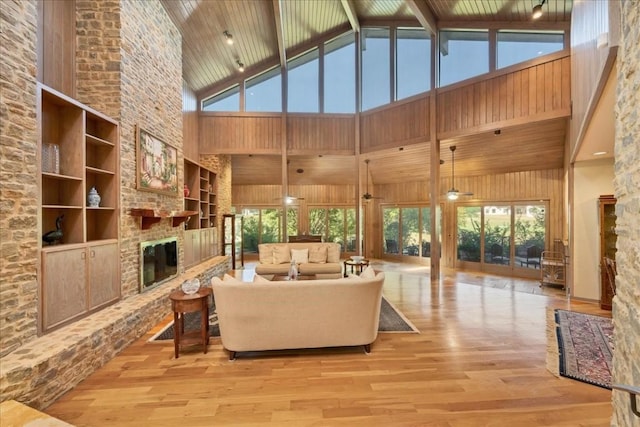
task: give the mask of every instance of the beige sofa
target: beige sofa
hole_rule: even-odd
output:
[[[372,278],[366,279],[356,277],[330,279],[287,281],[265,281],[248,283],[225,277],[224,282],[216,277],[212,284],[222,344],[230,352],[229,357],[233,361],[237,352],[364,345],[366,353],[370,352],[370,345],[377,338],[384,273],[379,273]]]
[[[264,275],[287,275],[289,271],[292,256],[296,256],[301,262],[297,262],[299,275],[315,275],[317,279],[336,278],[342,277],[342,264],[340,258],[340,244],[336,243],[320,242],[305,242],[303,243],[267,243],[258,245],[259,257],[259,262],[256,266],[255,270],[257,274]],[[305,249],[307,255],[304,257]]]

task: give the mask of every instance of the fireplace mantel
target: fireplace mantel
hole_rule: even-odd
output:
[[[199,213],[195,211],[168,212],[164,211],[157,212],[152,209],[138,208],[131,208],[131,214],[132,216],[141,218],[141,229],[144,230],[150,229],[152,225],[157,223],[164,218],[172,218],[172,227],[176,227],[185,221],[190,217]]]

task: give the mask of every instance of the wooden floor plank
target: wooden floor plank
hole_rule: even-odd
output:
[[[206,425],[279,426],[370,426],[374,425],[463,427],[472,426],[606,426],[611,415],[610,390],[552,375],[546,368],[546,326],[548,310],[559,308],[610,316],[596,304],[568,300],[561,289],[550,287],[540,288],[537,281],[444,270],[442,283],[430,284],[428,270],[411,265],[404,272],[402,264],[376,263],[376,268],[386,271],[384,295],[419,329],[420,333],[380,333],[369,355],[356,348],[321,349],[243,354],[231,363],[218,338],[213,338],[205,356],[198,346],[182,351],[179,359],[174,359],[172,342],[148,342],[149,338],[159,331],[170,317],[44,411],[50,415],[77,426],[202,426]]]

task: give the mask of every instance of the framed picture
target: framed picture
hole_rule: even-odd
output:
[[[177,149],[137,126],[136,128],[137,138],[137,188],[140,190],[150,191],[174,195],[178,195],[178,187],[177,166],[178,156]]]

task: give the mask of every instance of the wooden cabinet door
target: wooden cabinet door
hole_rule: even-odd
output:
[[[204,260],[210,258],[214,255],[213,246],[213,235],[212,230],[213,229],[210,228],[201,230],[201,260]]]
[[[198,263],[200,260],[200,230],[191,230],[185,231],[184,258],[185,268],[187,268]]]
[[[118,300],[120,296],[120,268],[118,248],[117,242],[112,244],[94,245],[88,247],[87,251],[89,275],[89,309],[93,309],[111,302]]]
[[[88,311],[87,302],[86,273],[86,252],[84,247],[81,248],[42,252],[42,274],[41,278],[42,296],[42,329],[46,331]]]

